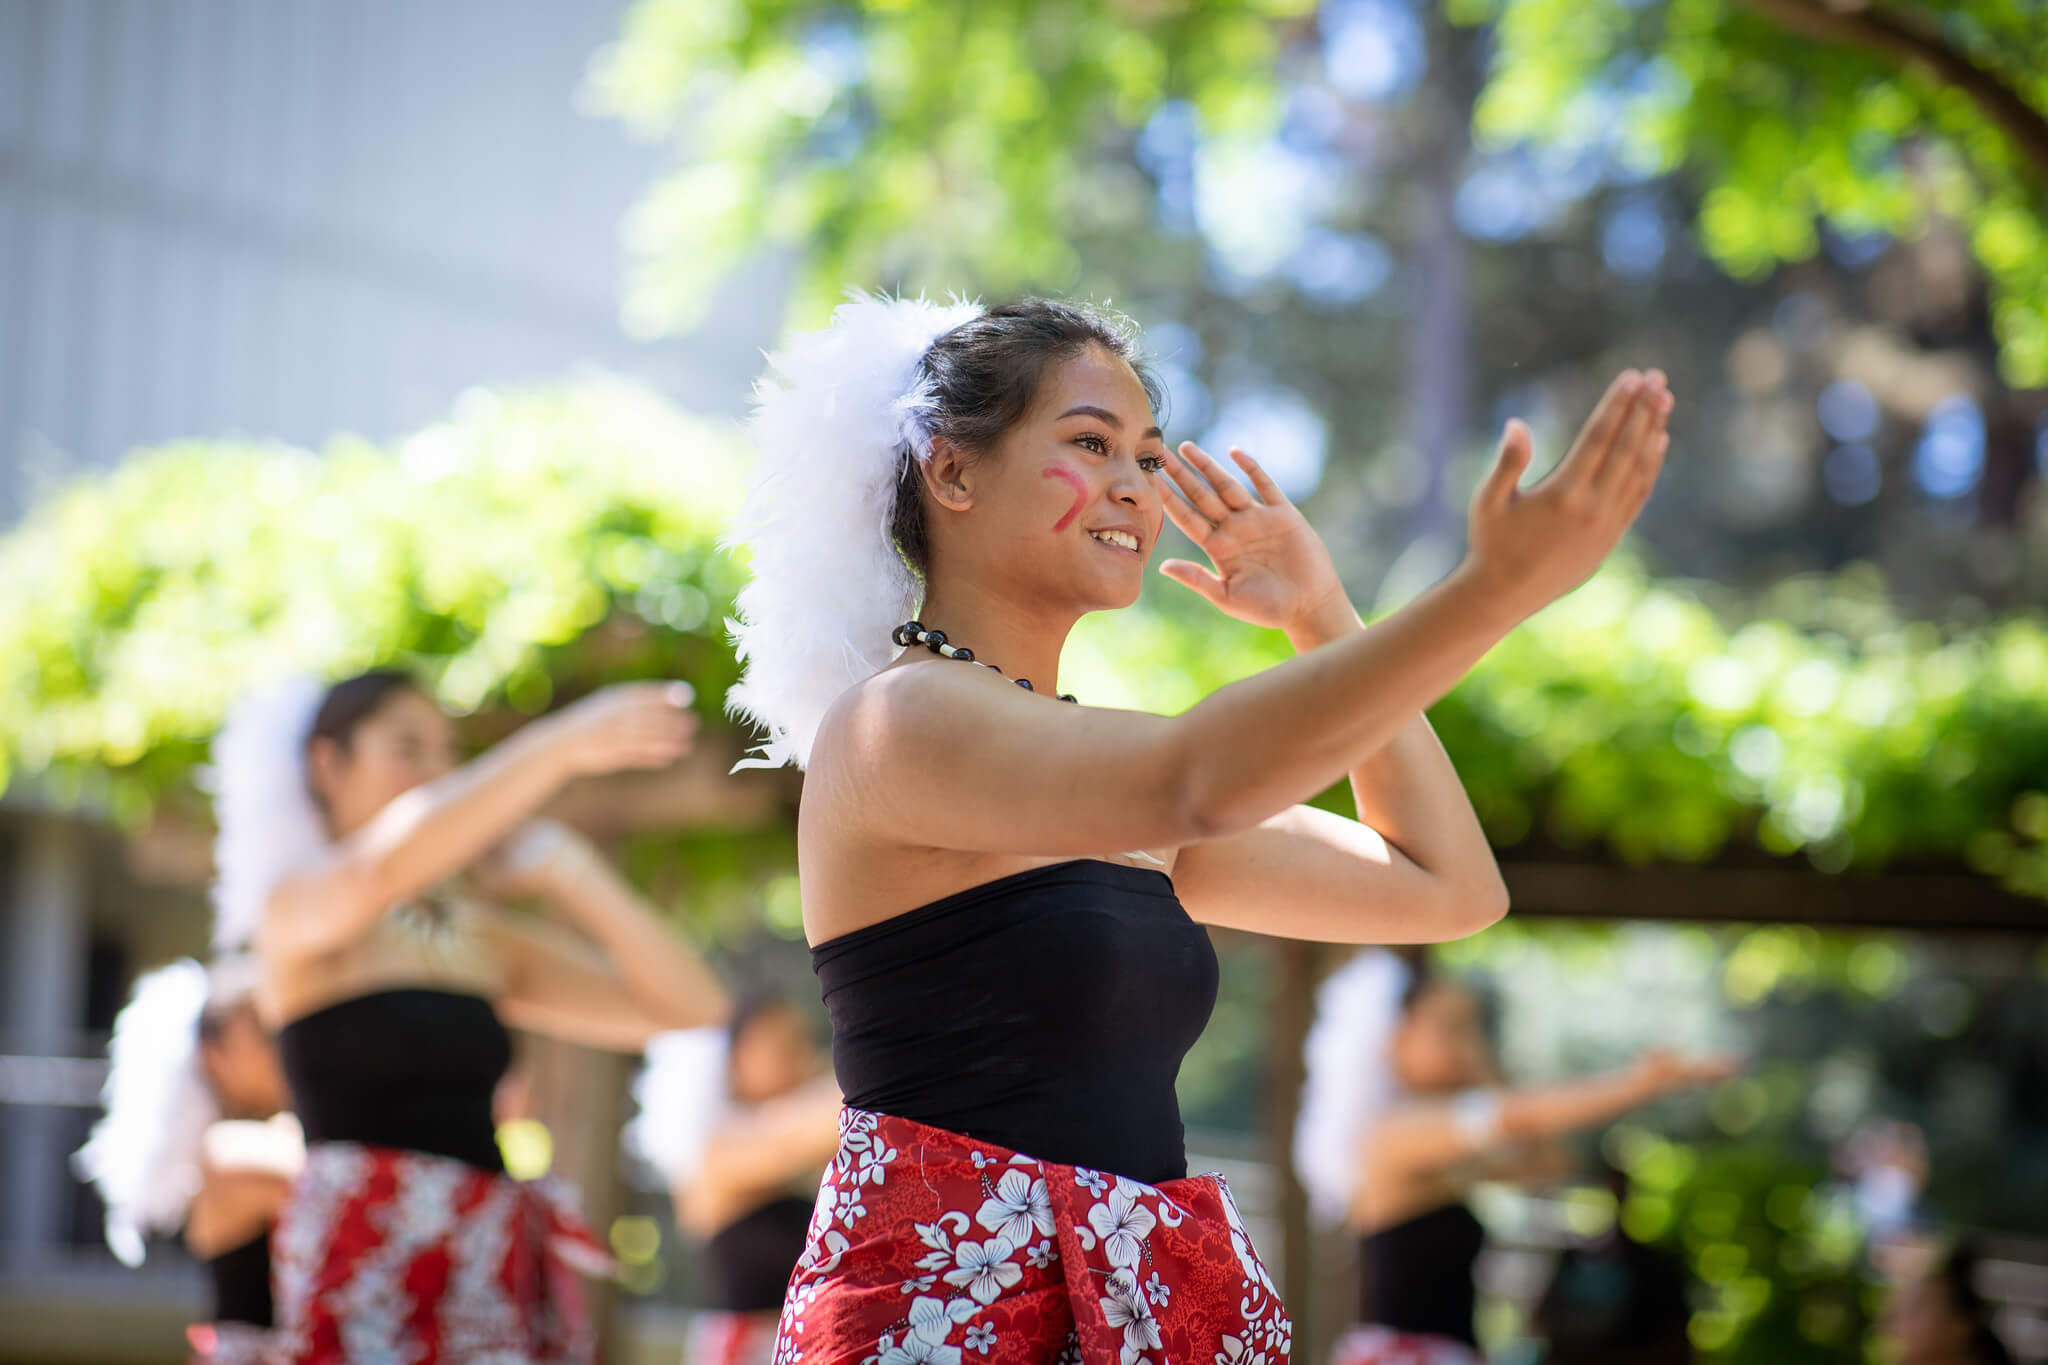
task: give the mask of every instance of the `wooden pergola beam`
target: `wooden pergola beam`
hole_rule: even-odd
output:
[[[1838,929],[1904,929],[1939,932],[2048,934],[2048,902],[2010,892],[1989,878],[1960,870],[1894,870],[1873,874],[1827,874],[1800,863],[1624,866],[1611,863],[1503,859],[1502,868],[1516,916],[1738,923],[1786,923]]]

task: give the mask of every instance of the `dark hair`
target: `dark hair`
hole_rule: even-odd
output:
[[[1935,1266],[1932,1275],[1941,1281],[1954,1311],[1972,1325],[1968,1359],[1975,1365],[2011,1365],[2011,1354],[1991,1326],[1993,1309],[1980,1294],[1976,1285],[1977,1271],[1982,1254],[1978,1245],[1966,1239],[1952,1247]]]
[[[764,1015],[791,1008],[792,1003],[786,994],[776,987],[763,985],[744,988],[736,993],[733,1009],[726,1028],[729,1047],[737,1044],[748,1026]]]
[[[376,669],[337,682],[328,688],[316,713],[312,728],[305,741],[308,751],[316,739],[329,739],[345,752],[349,749],[356,730],[399,692],[407,689],[420,690],[412,677],[400,670]],[[309,770],[307,774],[307,788],[315,806],[325,812],[325,802],[320,793],[312,789]]]
[[[356,730],[383,707],[392,696],[403,690],[419,690],[416,681],[404,671],[378,668],[335,683],[325,693],[307,740],[309,746],[314,739],[329,739],[345,751],[349,748]]]
[[[971,453],[983,453],[1023,416],[1035,398],[1047,365],[1098,346],[1130,365],[1156,411],[1163,403],[1163,392],[1139,354],[1136,329],[1126,317],[1091,305],[1028,298],[997,306],[941,335],[922,356],[917,375],[934,396],[927,431]],[[914,573],[922,580],[929,572],[929,535],[918,462],[905,451],[894,496],[890,529],[892,538]]]

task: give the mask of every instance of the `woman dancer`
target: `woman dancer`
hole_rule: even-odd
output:
[[[777,1319],[791,1274],[804,1248],[818,1174],[838,1146],[840,1095],[801,1015],[779,994],[763,992],[743,998],[727,1028],[667,1034],[648,1043],[646,1067],[634,1088],[642,1110],[626,1131],[627,1148],[668,1178],[680,1229],[702,1243],[708,1274],[708,1308],[693,1319],[688,1365],[764,1365],[772,1356]]]
[[[477,759],[457,767],[451,722],[404,674],[380,670],[327,687],[293,682],[244,705],[222,739],[222,922],[229,934],[252,919],[283,1060],[309,1150],[274,1239],[278,1358],[290,1362],[515,1360],[525,1364],[588,1359],[591,1347],[573,1269],[604,1260],[554,1183],[523,1185],[507,1178],[494,1138],[492,1094],[510,1059],[508,1024],[595,1046],[634,1050],[655,1033],[723,1018],[723,989],[601,857],[572,833],[530,817],[570,777],[669,764],[688,750],[694,728],[682,685],[638,684],[606,689],[524,728]],[[580,936],[502,912],[449,882],[467,868],[484,896],[546,898]]]
[[[1605,1077],[1540,1086],[1503,1087],[1474,994],[1452,981],[1432,976],[1385,950],[1367,949],[1324,983],[1306,1049],[1307,1073],[1295,1142],[1295,1165],[1317,1214],[1349,1225],[1361,1238],[1362,1306],[1358,1322],[1333,1348],[1331,1365],[1478,1365],[1473,1271],[1485,1234],[1464,1201],[1476,1179],[1547,1185],[1566,1177],[1570,1168],[1557,1138],[1603,1124],[1660,1097],[1723,1079],[1735,1070],[1727,1059],[1683,1060],[1659,1051],[1647,1052],[1629,1069]]]
[[[1219,1179],[1188,1179],[1174,1077],[1213,1005],[1217,966],[1203,924],[1313,939],[1418,941],[1470,934],[1505,912],[1505,892],[1463,788],[1420,714],[1518,621],[1591,574],[1650,495],[1671,403],[1660,375],[1623,374],[1555,473],[1523,493],[1530,434],[1514,423],[1473,509],[1470,557],[1449,579],[1369,631],[1362,627],[1315,533],[1252,459],[1234,452],[1249,489],[1191,444],[1168,451],[1126,327],[1086,308],[1035,300],[988,309],[866,298],[781,353],[760,389],[755,432],[761,455],[737,536],[753,553],[738,633],[748,672],[731,700],[767,730],[766,758],[808,767],[798,835],[806,928],[834,1027],[834,1063],[847,1100],[843,1133],[782,1318],[779,1349],[812,1365],[868,1360],[1096,1361],[1285,1359],[1292,1330]],[[1210,557],[1213,570],[1174,560],[1161,568],[1238,619],[1285,630],[1304,657],[1228,687],[1174,718],[1055,701],[1061,646],[1081,614],[1131,604],[1168,516]],[[1297,805],[1348,773],[1364,824]]]
[[[117,1257],[130,1266],[142,1263],[146,1234],[182,1232],[188,1248],[208,1269],[214,1294],[209,1322],[188,1332],[198,1356],[218,1363],[256,1360],[273,1319],[268,1235],[305,1154],[295,1121],[285,1112],[288,1096],[274,1045],[258,1018],[253,999],[257,972],[253,958],[222,958],[209,969],[187,958],[143,975],[116,1021],[104,1097],[107,1111],[73,1161],[81,1176],[95,1184],[106,1207],[106,1236]]]

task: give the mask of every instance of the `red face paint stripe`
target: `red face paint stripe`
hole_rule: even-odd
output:
[[[1058,479],[1067,483],[1075,490],[1075,502],[1054,526],[1055,532],[1064,531],[1073,522],[1088,500],[1087,488],[1081,477],[1069,468],[1055,465],[1043,470],[1043,477]]]

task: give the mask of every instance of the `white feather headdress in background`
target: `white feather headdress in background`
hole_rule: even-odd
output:
[[[215,843],[214,946],[217,952],[242,950],[251,944],[271,892],[283,877],[317,857],[328,841],[307,783],[305,748],[327,688],[315,678],[298,675],[248,693],[234,704],[214,741],[208,785],[214,796],[218,831]]]
[[[889,534],[894,489],[905,458],[929,459],[929,388],[919,380],[918,364],[937,337],[982,314],[979,305],[854,294],[824,330],[797,335],[772,357],[756,389],[751,432],[757,455],[745,500],[727,543],[750,553],[751,580],[738,596],[733,632],[745,673],[727,696],[729,712],[767,732],[751,766],[806,765],[823,715],[846,689],[877,672],[898,654],[890,634],[914,609],[917,586]]]
[[[181,959],[141,976],[116,1021],[109,1049],[110,1067],[101,1093],[105,1112],[72,1160],[78,1176],[95,1184],[106,1208],[105,1237],[117,1257],[130,1266],[143,1262],[145,1235],[176,1232],[202,1183],[201,1151],[206,1130],[222,1116],[198,1057],[202,1014],[246,998],[255,985],[254,962],[244,957],[218,962],[211,972],[192,959]]]
[[[626,1152],[654,1170],[670,1190],[687,1187],[698,1174],[712,1132],[734,1108],[729,1085],[729,1034],[724,1026],[669,1032],[651,1038],[645,1048],[645,1062],[631,1089],[639,1111],[625,1126],[621,1134]]]
[[[1411,976],[1409,965],[1387,950],[1367,947],[1329,976],[1318,990],[1315,1017],[1304,1046],[1305,1074],[1300,1108],[1293,1138],[1293,1157],[1297,1175],[1319,1220],[1342,1222],[1356,1195],[1362,1143],[1369,1125],[1392,1103],[1397,1087],[1389,1052]]]

